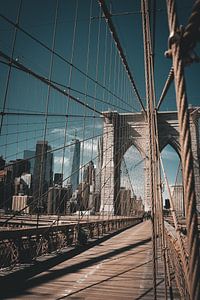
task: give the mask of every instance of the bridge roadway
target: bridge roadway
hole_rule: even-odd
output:
[[[91,300],[112,299],[116,300],[137,299],[153,299],[152,278],[151,241],[151,226],[150,221],[146,221],[128,229],[72,258],[61,263],[52,268],[33,277],[25,281],[19,291],[12,295],[8,296],[2,299],[49,299],[62,299]],[[158,299],[164,299],[164,285],[162,269],[159,265],[158,270],[157,285]],[[174,294],[174,299],[178,299]],[[11,292],[12,287],[8,288]]]

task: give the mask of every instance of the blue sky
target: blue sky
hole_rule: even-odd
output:
[[[33,71],[44,77],[56,82],[61,89],[68,91],[67,87],[71,87],[70,94],[99,111],[110,110],[116,110],[120,112],[137,111],[141,110],[122,65],[115,46],[104,19],[98,17],[102,14],[97,0],[83,0],[59,0],[57,5],[57,0],[23,0],[20,12],[19,26],[46,46],[54,49],[57,55],[53,54],[21,31],[17,30],[14,48],[13,43],[15,31],[13,26],[0,16],[0,50],[10,56],[14,49],[13,58]],[[5,103],[5,112],[27,112],[46,113],[48,103],[48,113],[76,115],[80,115],[85,117],[70,117],[67,122],[66,143],[70,144],[74,136],[75,129],[77,129],[77,137],[82,140],[88,137],[94,137],[93,139],[84,143],[84,152],[80,163],[83,164],[96,156],[97,144],[96,136],[102,132],[102,118],[92,119],[87,116],[98,116],[98,114],[83,106],[79,105],[31,76],[12,68],[7,94],[5,98],[5,89],[9,67],[0,63],[0,106],[2,110]],[[145,92],[143,48],[142,26],[139,0],[113,0],[107,2],[108,6],[113,14],[119,14],[113,20],[138,89],[145,106]],[[6,115],[3,120],[2,133],[0,138],[1,154],[8,160],[22,157],[24,149],[34,149],[37,141],[43,139],[44,133],[45,116]],[[171,60],[165,58],[164,54],[168,46],[168,28],[166,12],[166,5],[164,0],[157,0],[156,15],[155,50],[155,78],[156,96],[158,100],[171,67]],[[66,122],[66,117],[47,117],[46,138],[53,149],[62,146],[64,141]],[[199,64],[194,64],[186,68],[186,79],[188,98],[188,102],[195,106],[199,104]],[[0,13],[8,18],[11,22],[16,22],[20,0],[1,0]],[[185,25],[191,10],[192,1],[177,0],[179,23]],[[176,110],[174,90],[172,85],[161,108],[163,110]],[[61,170],[63,151],[55,151],[54,156],[54,168],[57,173]],[[65,153],[65,176],[68,176],[70,168],[70,152],[68,147]],[[166,150],[171,154],[167,156],[172,166],[171,170],[175,173],[174,157],[170,150]],[[138,158],[133,155],[132,164],[134,165]],[[125,12],[133,12],[126,15],[119,15]],[[53,35],[55,31],[55,38],[53,46]],[[69,66],[71,61],[73,67]]]

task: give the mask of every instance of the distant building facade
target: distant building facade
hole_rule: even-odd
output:
[[[73,191],[75,191],[76,190],[79,183],[79,177],[80,159],[80,141],[77,139],[75,139],[74,142],[75,143],[71,146],[72,160],[71,174],[70,181],[71,182]]]
[[[13,179],[14,181],[15,177],[19,177],[23,174],[21,173],[30,173],[30,162],[28,160],[20,159],[15,159],[17,160],[12,160],[8,162],[4,169],[7,170],[11,171],[12,175],[12,181]]]
[[[71,185],[70,185],[66,187],[56,186],[50,187],[48,191],[48,200],[47,213],[50,214],[65,214],[69,212],[69,202],[72,196],[72,190]]]
[[[59,173],[55,173],[54,176],[54,185],[57,185],[62,186],[63,180],[63,174]]]
[[[36,145],[36,149],[35,154],[36,154],[34,167],[33,180],[33,197],[36,205],[37,202],[37,209],[43,213],[47,212],[47,192],[50,186],[52,186],[53,182],[53,155],[54,154],[47,152],[51,150],[51,147],[49,146],[47,141],[38,141]]]
[[[127,189],[124,187],[120,187],[119,195],[117,203],[116,212],[117,215],[126,215],[126,216],[131,214],[132,207],[131,198],[131,190]]]
[[[13,190],[12,173],[10,170],[0,170],[0,208],[6,210],[11,209],[12,201]]]
[[[5,161],[1,155],[0,157],[0,170],[4,170],[5,165]]]
[[[9,161],[8,164],[5,164],[5,160],[1,157],[0,161],[1,165],[0,176],[0,208],[6,210],[4,211],[8,211],[12,209],[12,196],[14,195],[18,195],[19,190],[20,191],[24,193],[24,187],[22,190],[22,185],[23,187],[27,186],[27,185],[26,181],[30,180],[24,175],[31,170],[30,169],[30,162],[23,159],[18,159]],[[30,189],[31,182],[28,188]]]
[[[33,174],[34,170],[35,160],[35,156],[34,158],[35,154],[35,151],[29,150],[24,150],[24,159],[29,160],[30,164],[30,173]]]
[[[170,187],[172,191],[172,198],[174,205],[174,206],[177,216],[184,216],[184,209],[183,192],[183,185],[173,185],[175,186],[170,186]]]
[[[13,196],[12,199],[12,210],[15,211],[19,211],[23,210],[23,213],[29,214],[30,210],[30,207],[28,206],[29,202],[29,196],[25,195],[16,195],[18,196]]]

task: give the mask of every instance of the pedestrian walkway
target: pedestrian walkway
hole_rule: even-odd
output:
[[[28,300],[41,299],[53,299],[100,300],[106,299],[113,300],[153,299],[152,276],[151,226],[150,221],[146,221],[135,226],[105,241],[70,259],[65,261],[46,271],[41,273],[26,281],[19,294],[8,299],[24,299]],[[159,275],[163,271],[159,269],[157,280],[157,285],[158,299],[164,299],[164,285],[163,274]]]

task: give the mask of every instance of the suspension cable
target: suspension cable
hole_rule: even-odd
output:
[[[82,70],[76,66],[66,59],[61,55],[55,51],[53,51],[53,54],[60,59],[66,63],[70,66],[70,65],[81,74],[88,77],[88,79],[95,83],[97,83],[100,87],[104,89],[110,94],[116,98],[121,101],[123,101],[123,99],[114,94],[114,93],[101,83],[95,81],[95,79],[88,75]],[[48,46],[38,39],[25,30],[18,24],[16,24],[10,20],[10,19],[5,16],[1,14],[0,13],[0,17],[16,28],[30,38],[47,50],[51,52],[52,52],[51,48],[48,47]]]
[[[139,102],[146,116],[146,111],[143,103],[136,86],[133,76],[131,72],[125,55],[119,39],[114,25],[111,18],[111,14],[110,14],[106,4],[104,0],[99,0],[99,3],[105,16],[105,18],[111,32],[112,36],[114,40],[123,64],[127,73],[133,88],[135,94],[137,99]]]
[[[149,18],[149,13],[148,4],[146,0],[141,1],[142,20],[143,28],[144,50],[145,77],[146,88],[147,110],[147,118],[149,137],[148,148],[149,146],[149,170],[150,190],[151,206],[152,228],[152,245],[153,249],[152,253],[153,267],[153,283],[154,299],[156,300],[157,298],[156,272],[156,233],[155,229],[156,221],[155,208],[154,187],[155,183],[154,172],[154,168],[153,161],[155,160],[154,137],[154,130],[153,107],[153,102],[155,98],[153,86],[153,76],[151,64],[152,63],[151,58],[151,43],[149,29],[150,31]]]
[[[3,105],[2,112],[4,113],[6,105],[8,92],[9,86],[11,75],[12,68],[12,64],[10,64],[8,71],[6,82],[5,95],[4,93]],[[17,26],[14,31],[13,41],[12,44],[12,49],[11,56],[12,60],[14,58],[14,54],[16,42],[18,29],[17,30]],[[20,18],[22,5],[22,0],[20,0],[19,4],[17,17],[16,24],[19,25]],[[1,115],[0,132],[0,136],[1,134],[3,123],[4,114]]]
[[[0,56],[1,56],[8,61],[12,62],[12,63],[18,67],[23,71],[26,73],[31,75],[39,80],[44,83],[50,86],[55,90],[68,97],[72,100],[83,106],[84,106],[93,111],[101,115],[105,115],[103,113],[97,110],[95,110],[89,105],[83,102],[77,98],[68,93],[69,92],[64,91],[54,84],[44,77],[29,69],[27,67],[13,59],[4,53],[5,52],[0,51]]]
[[[179,124],[181,155],[183,174],[184,195],[186,210],[185,208],[186,216],[186,224],[188,241],[189,257],[189,273],[190,289],[189,291],[191,300],[196,300],[199,298],[200,290],[200,279],[199,275],[200,271],[199,239],[198,235],[198,224],[196,208],[196,202],[195,187],[192,152],[191,145],[191,141],[189,121],[189,116],[186,92],[183,61],[182,62],[181,45],[177,38],[172,38],[171,43],[172,59],[173,63],[175,83],[176,97]],[[166,5],[167,3],[169,30],[171,35],[178,35],[177,28],[177,17],[175,7],[175,0],[167,0]]]
[[[159,109],[165,97],[174,78],[174,72],[173,67],[172,67],[169,72],[167,79],[164,86],[160,97],[157,105],[156,110],[160,110]]]
[[[20,212],[24,211],[24,210],[35,202],[37,203],[38,199],[38,198],[31,201],[32,202],[27,205],[27,206],[20,210]],[[88,162],[78,168],[78,170],[75,170],[74,173],[78,172],[76,171],[81,171],[88,163]],[[14,218],[19,212],[18,212],[12,216],[5,221],[4,224],[5,224],[10,220]],[[64,179],[63,178],[62,183],[68,180],[73,174],[73,173],[71,174]],[[103,150],[105,151],[103,152],[107,153],[107,152],[112,146],[112,145],[107,148]],[[125,144],[118,150],[118,154],[121,150],[122,152],[122,148],[126,147],[126,144]],[[43,197],[48,194],[48,191],[46,192],[42,195]],[[96,159],[98,157],[98,153],[94,158],[92,159]],[[109,164],[110,160],[106,163]],[[96,137],[98,137],[103,135],[99,135]],[[29,158],[28,160],[32,158],[34,157]],[[106,164],[104,167],[106,168]],[[106,134],[109,133],[108,131]],[[106,133],[102,134],[105,135],[105,134]],[[73,144],[72,142],[71,146]],[[120,163],[119,161],[118,165]],[[115,166],[118,167],[118,166],[119,165]],[[128,145],[128,140],[127,143]],[[46,151],[49,152],[51,151]],[[11,165],[13,164],[8,164]],[[93,136],[92,138],[94,138]],[[111,131],[112,133],[112,130]],[[102,170],[101,171],[102,173]]]

